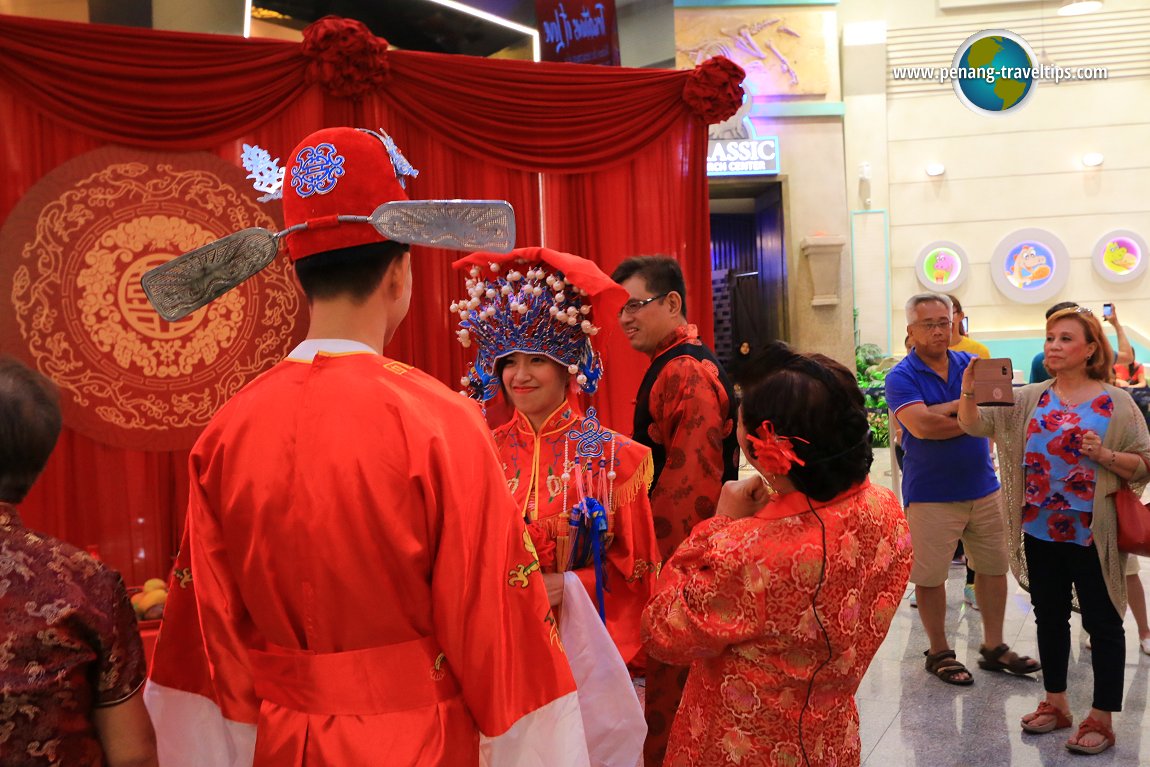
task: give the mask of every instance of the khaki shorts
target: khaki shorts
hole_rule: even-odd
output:
[[[1126,564],[1125,575],[1134,575],[1138,574],[1140,570],[1139,557],[1131,554],[1132,555],[1128,555]]]
[[[1008,569],[1007,535],[1001,508],[1001,491],[996,492],[976,500],[941,503],[910,503],[907,509],[907,518],[914,552],[910,581],[917,585],[932,587],[945,583],[958,540],[962,540],[968,564],[977,573],[983,575],[1005,575]]]

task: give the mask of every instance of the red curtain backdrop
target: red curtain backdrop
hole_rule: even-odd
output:
[[[257,144],[282,158],[304,135],[337,124],[386,129],[421,174],[408,188],[414,198],[507,198],[517,211],[518,245],[540,244],[590,257],[609,272],[628,255],[662,253],[678,257],[687,273],[689,317],[711,336],[709,237],[705,170],[706,122],[723,118],[742,74],[706,65],[692,72],[531,63],[387,50],[383,40],[368,36],[359,23],[328,19],[309,27],[304,44],[0,17],[0,124],[4,124],[0,220],[39,178],[66,160],[109,143],[168,150],[208,150],[237,165],[242,143]],[[115,449],[67,429],[45,475],[23,506],[26,523],[81,546],[97,545],[103,558],[132,583],[166,575],[178,544],[187,492],[186,451],[155,453]],[[465,365],[446,306],[464,293],[462,280],[448,265],[457,254],[416,248],[417,301],[388,352],[456,387]],[[595,401],[606,424],[629,433],[634,394],[646,362],[616,333],[605,340],[605,384]],[[26,358],[19,347],[0,350]],[[613,318],[599,318],[609,331]]]

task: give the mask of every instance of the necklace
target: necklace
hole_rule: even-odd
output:
[[[1051,387],[1059,400],[1064,406],[1070,409],[1075,409],[1086,399],[1094,395],[1091,394],[1084,398],[1080,398],[1072,399],[1064,394],[1064,390],[1060,390],[1057,381]]]

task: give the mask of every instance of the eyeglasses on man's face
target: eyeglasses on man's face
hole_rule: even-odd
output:
[[[627,315],[633,315],[652,302],[666,297],[670,293],[664,293],[645,299],[631,299],[624,304],[619,312],[620,316]]]
[[[936,330],[949,330],[953,324],[952,320],[946,320],[944,321],[924,321],[912,323],[912,326],[919,328],[927,332],[932,332]]]

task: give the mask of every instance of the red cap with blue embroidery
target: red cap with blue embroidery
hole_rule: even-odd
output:
[[[308,225],[285,236],[289,257],[294,261],[322,252],[387,240],[370,222],[359,223],[336,220],[338,216],[369,216],[383,203],[407,200],[404,178],[418,175],[386,134],[364,129],[336,127],[319,130],[306,138],[290,154],[283,189],[283,208],[285,223],[288,228],[301,224]]]

